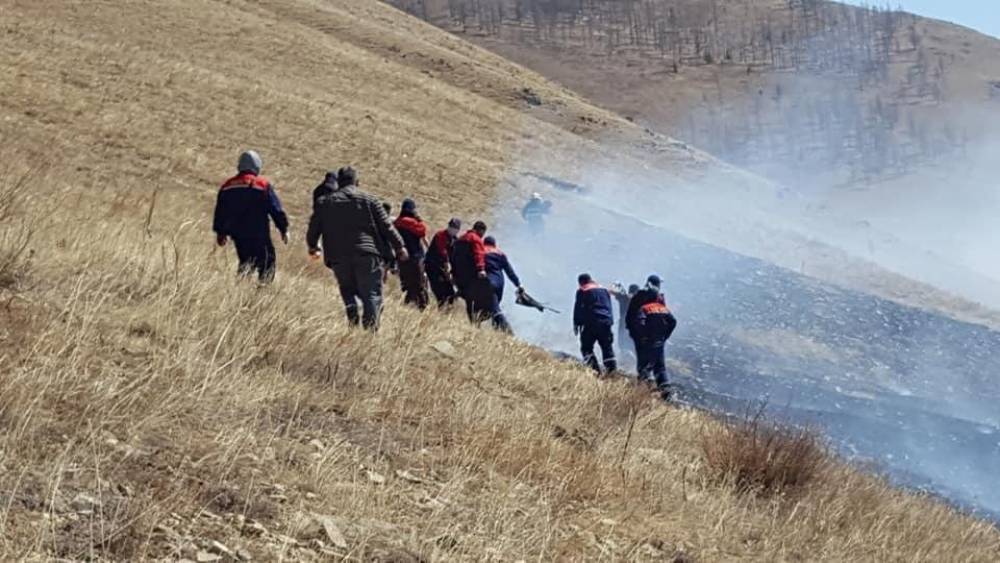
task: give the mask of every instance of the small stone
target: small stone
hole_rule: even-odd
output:
[[[315,515],[322,527],[326,537],[330,544],[339,549],[347,549],[348,545],[341,531],[332,517],[319,515]]]
[[[133,489],[129,485],[122,483],[118,483],[116,486],[116,491],[124,497],[133,497],[134,493]]]
[[[208,543],[207,549],[211,552],[218,555],[233,558],[235,558],[235,553],[225,545],[218,541],[213,540]]]
[[[310,440],[309,444],[319,450],[324,450],[326,447],[324,443],[321,440],[313,438],[315,439]]]
[[[202,517],[208,519],[217,521],[221,521],[222,517],[213,513],[210,511],[202,509],[198,515]]]
[[[386,483],[386,478],[382,475],[374,471],[370,470],[366,470],[366,475],[369,481],[375,484],[380,485]]]
[[[319,495],[315,493],[311,492],[306,492],[304,495],[307,500],[314,500],[319,498]]]
[[[178,538],[181,536],[174,529],[166,525],[162,524],[158,524],[158,525],[154,527],[154,532],[160,534],[169,538]]]
[[[199,563],[210,563],[223,560],[222,556],[217,554],[211,553],[208,551],[202,550],[197,552],[196,557],[196,561]]]
[[[446,508],[446,504],[440,500],[435,498],[425,496],[418,500],[418,504],[420,508],[429,511],[440,510]]]
[[[236,550],[236,555],[239,560],[244,561],[251,561],[253,558],[252,554],[247,550],[242,548]]]
[[[100,502],[93,497],[85,493],[78,493],[70,503],[72,509],[78,513],[85,514],[93,514],[100,506]]]
[[[243,526],[242,529],[243,534],[246,535],[256,537],[262,536],[267,534],[267,530],[260,522],[252,521]]]
[[[73,509],[62,494],[56,493],[50,498],[46,500],[46,505],[48,509],[57,514],[64,514],[69,512]]]
[[[412,483],[423,483],[424,480],[408,471],[404,470],[396,470],[395,475],[399,478]]]
[[[443,340],[431,344],[431,348],[443,356],[453,359],[458,359],[458,352],[454,345],[447,341]]]

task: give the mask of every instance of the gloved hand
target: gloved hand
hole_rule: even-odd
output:
[[[478,274],[478,278],[481,279],[486,279],[487,277],[487,275],[485,271],[479,271]]]
[[[222,234],[217,234],[216,241],[217,245],[221,247],[225,246],[227,242],[227,236]]]
[[[517,295],[521,295],[525,293],[525,288],[524,290],[523,286],[518,286],[516,290]]]
[[[287,232],[280,233],[280,237],[283,243],[286,245],[289,243],[289,236]]]

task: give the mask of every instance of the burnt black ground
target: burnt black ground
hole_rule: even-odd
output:
[[[602,211],[575,218],[553,218],[543,238],[531,238],[510,228],[500,230],[500,239],[530,292],[571,313],[576,273],[587,270],[603,281],[641,282],[651,270],[663,275],[668,299],[680,322],[668,350],[679,401],[725,415],[739,416],[765,402],[769,416],[822,429],[842,455],[888,474],[897,483],[930,491],[983,516],[1000,521],[1000,492],[994,491],[995,476],[1000,474],[1000,333],[938,314],[822,283],[792,271],[687,238],[649,224]],[[576,353],[569,315],[543,316],[507,303],[516,331],[525,339],[564,353]]]

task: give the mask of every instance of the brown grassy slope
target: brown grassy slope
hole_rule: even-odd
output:
[[[601,154],[594,144],[519,109],[517,96],[480,96],[471,84],[508,92],[527,87],[559,100],[561,110],[600,113],[534,77],[373,2],[41,2],[24,0],[0,6],[0,129],[4,150],[3,195],[27,173],[31,189],[0,227],[5,252],[13,233],[33,232],[31,247],[0,291],[0,557],[140,558],[194,556],[215,540],[260,560],[325,558],[382,559],[660,559],[684,552],[698,559],[996,559],[1000,543],[996,529],[841,467],[829,468],[810,488],[784,498],[756,500],[710,480],[697,443],[712,422],[698,413],[666,408],[624,385],[595,382],[588,373],[507,338],[470,329],[457,319],[390,306],[383,332],[374,337],[347,331],[328,275],[296,253],[283,253],[278,283],[267,289],[233,283],[231,254],[213,249],[207,221],[216,183],[229,173],[237,149],[259,147],[301,231],[311,187],[323,169],[354,162],[377,193],[394,199],[414,193],[438,220],[453,211],[469,214],[486,206],[516,144],[547,154]],[[454,57],[471,61],[444,81],[365,46],[380,39],[404,53]],[[306,516],[330,515],[344,542]],[[350,23],[350,33],[304,25],[301,21]],[[447,340],[443,353],[428,345]]]

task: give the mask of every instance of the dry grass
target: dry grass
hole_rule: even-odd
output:
[[[830,461],[830,454],[821,437],[815,430],[772,422],[764,419],[764,407],[754,413],[749,413],[743,420],[724,425],[714,426],[703,435],[701,446],[704,454],[706,470],[715,475],[718,481],[730,484],[740,491],[761,496],[796,493],[813,484],[823,473]]]
[[[37,178],[32,178],[31,171],[17,168],[18,159],[16,155],[0,155],[0,161],[5,162],[6,170],[0,170],[0,288],[14,291],[25,276],[29,265],[30,253],[29,246],[35,226],[25,213],[27,193],[30,184],[37,182]]]
[[[135,2],[126,11],[99,3],[10,2],[2,7],[6,29],[0,40],[0,84],[0,132],[6,142],[16,137],[26,169],[45,168],[19,218],[38,225],[29,247],[38,251],[15,299],[0,310],[0,558],[141,559],[191,557],[214,540],[263,560],[351,559],[356,560],[658,560],[663,558],[790,560],[992,560],[1000,556],[1000,536],[993,527],[839,465],[793,498],[755,498],[716,480],[701,451],[701,435],[716,423],[699,413],[668,408],[624,383],[595,381],[587,371],[498,334],[471,328],[459,317],[412,311],[393,298],[378,336],[347,329],[329,274],[297,252],[280,251],[278,281],[266,289],[234,280],[233,256],[214,248],[207,228],[214,183],[228,172],[235,148],[257,140],[300,229],[314,174],[332,159],[358,158],[379,195],[395,198],[416,193],[434,215],[483,208],[507,161],[497,138],[516,138],[524,125],[541,151],[594,150],[588,142],[474,92],[471,83],[487,90],[517,74],[450,38],[372,2],[289,2],[186,2],[181,7]],[[451,50],[471,63],[447,84],[357,45],[380,38],[414,57]],[[229,53],[203,38],[231,27],[269,40]],[[381,124],[330,140],[325,134],[360,107]],[[317,21],[352,21],[351,41],[297,24],[314,9]],[[337,547],[305,517],[313,512],[333,517],[347,544]],[[285,64],[263,67],[251,89],[241,72],[267,51]],[[321,72],[332,59],[357,78],[349,91],[338,89],[345,74]],[[300,10],[291,22],[259,11],[268,5]],[[430,346],[445,339],[457,349],[456,357],[444,356]],[[555,97],[559,90],[534,81],[531,88]],[[436,185],[437,169],[455,171]],[[430,88],[445,100],[421,98]]]

